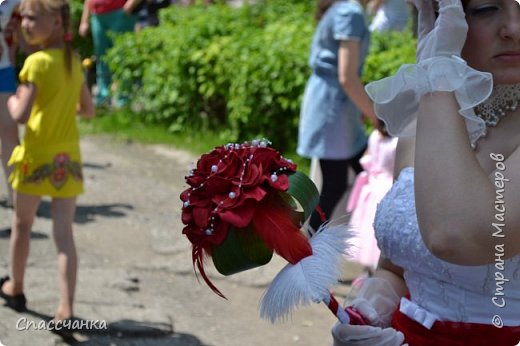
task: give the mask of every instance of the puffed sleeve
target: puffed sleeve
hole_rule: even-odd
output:
[[[334,39],[339,40],[360,40],[363,36],[366,29],[366,24],[364,15],[358,8],[353,6],[350,4],[345,4],[338,7],[334,17],[334,24],[333,29],[334,35]]]
[[[44,73],[46,69],[46,61],[40,58],[39,58],[38,54],[33,54],[28,56],[25,61],[22,69],[19,74],[19,78],[21,83],[31,83],[37,86],[41,85],[43,78]]]

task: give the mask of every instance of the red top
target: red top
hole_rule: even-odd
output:
[[[117,10],[122,8],[127,0],[87,0],[88,2],[89,9],[95,14],[101,14]]]

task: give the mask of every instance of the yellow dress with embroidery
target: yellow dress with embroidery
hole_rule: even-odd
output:
[[[64,49],[46,49],[32,54],[27,58],[19,75],[21,83],[33,83],[36,87],[36,95],[31,112],[25,130],[25,135],[20,145],[15,148],[10,158],[9,165],[14,165],[14,169],[10,177],[10,181],[14,190],[25,194],[66,198],[75,196],[83,192],[83,182],[81,160],[79,144],[79,133],[76,122],[76,111],[84,78],[79,59],[75,56],[72,60],[72,68],[70,73],[66,71]]]

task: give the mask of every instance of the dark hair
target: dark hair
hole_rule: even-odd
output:
[[[378,129],[381,134],[385,137],[392,137],[387,131],[386,124],[380,119],[378,119]]]
[[[316,21],[320,21],[322,17],[325,13],[337,0],[318,0],[314,17]]]

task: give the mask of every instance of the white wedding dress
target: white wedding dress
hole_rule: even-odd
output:
[[[378,206],[374,224],[377,240],[383,256],[404,269],[404,276],[411,296],[410,300],[403,298],[400,309],[403,313],[428,328],[437,320],[487,324],[492,324],[492,319],[499,315],[505,326],[520,326],[520,255],[500,263],[482,266],[463,266],[451,264],[433,256],[423,242],[419,231],[414,198],[414,169],[409,167],[402,170],[396,182]],[[490,224],[490,247],[503,242],[507,248],[507,238],[492,238],[493,228]]]

